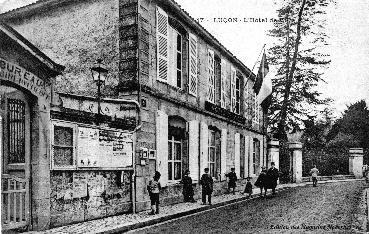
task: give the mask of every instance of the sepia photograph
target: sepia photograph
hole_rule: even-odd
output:
[[[361,0],[0,0],[0,104],[1,232],[6,234],[21,233],[70,234],[99,233],[369,233],[369,1]]]

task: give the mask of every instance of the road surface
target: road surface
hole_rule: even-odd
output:
[[[131,233],[234,233],[339,233],[351,233],[351,223],[365,183],[361,181],[354,181],[352,182],[328,183],[323,185],[292,188],[279,192],[275,197],[259,198],[207,211],[137,230],[132,231]]]

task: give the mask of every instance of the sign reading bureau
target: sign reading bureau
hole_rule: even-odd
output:
[[[46,85],[44,81],[32,73],[21,67],[17,65],[0,58],[0,80],[10,81],[11,82],[17,84],[26,89],[29,90],[37,96],[46,99],[46,100],[50,98],[50,88]]]

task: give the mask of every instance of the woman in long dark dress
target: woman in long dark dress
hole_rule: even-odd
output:
[[[188,170],[186,170],[184,174],[184,176],[181,182],[183,185],[183,190],[184,202],[195,202],[195,201],[193,197],[194,193],[192,185],[192,180],[190,176],[190,171]]]
[[[265,197],[266,195],[267,187],[266,189],[267,178],[266,171],[265,167],[262,167],[262,170],[259,175],[254,185],[255,185],[255,186],[260,188],[260,195],[262,198],[263,194],[263,187],[265,190]]]

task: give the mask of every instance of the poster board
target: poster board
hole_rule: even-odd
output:
[[[132,166],[133,158],[133,135],[118,130],[108,129],[101,129],[85,127],[78,127],[77,144],[77,165],[79,168],[88,167],[103,167],[108,168]]]

